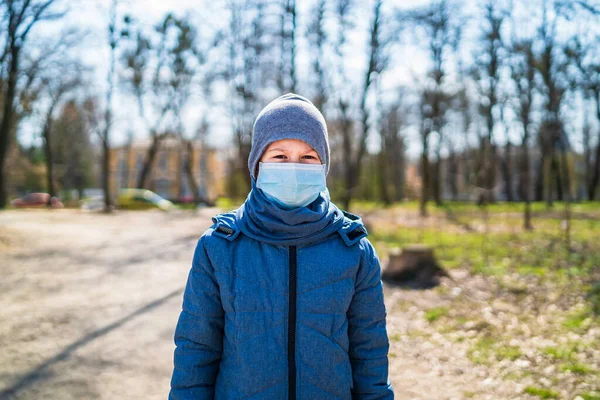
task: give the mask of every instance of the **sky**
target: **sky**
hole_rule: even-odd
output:
[[[76,26],[86,33],[82,42],[75,50],[76,57],[92,68],[90,84],[85,87],[86,94],[95,94],[104,99],[109,53],[106,37],[110,0],[79,0],[64,2],[71,7],[67,17],[59,23],[40,25],[34,33],[40,36],[51,36],[67,26]],[[136,23],[151,27],[163,18],[169,12],[181,15],[188,13],[196,20],[218,27],[226,18],[207,21],[201,15],[219,15],[219,6],[225,2],[213,2],[193,0],[179,0],[175,2],[160,0],[120,0],[119,14],[135,15]],[[382,76],[380,87],[384,97],[396,97],[399,84],[415,89],[427,69],[427,54],[412,40],[412,32],[406,32],[402,46],[395,50],[393,67]],[[231,143],[232,131],[227,115],[217,107],[209,107],[201,101],[195,101],[185,109],[183,119],[185,133],[188,137],[196,130],[203,116],[207,116],[211,124],[209,143],[214,146],[225,147]],[[129,133],[136,138],[146,138],[146,128],[138,114],[134,98],[123,89],[118,87],[114,97],[115,121],[112,136],[112,143],[117,146],[124,143]],[[354,50],[348,60],[353,75],[360,76],[366,65],[366,33],[355,32],[348,38]],[[463,49],[459,55],[468,63],[474,50],[472,43],[476,38],[478,25],[470,24],[464,35]],[[39,122],[34,118],[24,125],[20,133],[22,143],[41,142],[39,135]],[[430,0],[396,0],[384,2],[384,7],[406,8],[426,4]],[[407,131],[409,145],[408,153],[413,156],[420,151],[417,131]],[[520,16],[518,29],[521,34],[526,33],[537,25],[531,23],[532,16]],[[303,20],[314,1],[298,1],[299,13],[299,26],[305,26]],[[462,10],[468,14],[476,12],[480,0],[462,0]],[[308,61],[298,57],[298,70],[301,77],[306,76]],[[303,32],[299,32],[298,53],[302,55],[307,45]],[[356,20],[360,28],[367,31],[370,17]],[[372,151],[378,147],[377,135],[371,135],[369,147]],[[358,0],[364,10],[370,10],[370,0]],[[223,98],[227,93],[221,92],[216,96]],[[582,119],[577,115],[575,120]]]
[[[84,40],[74,51],[76,57],[93,68],[91,84],[86,86],[86,93],[97,93],[101,99],[106,87],[109,53],[106,38],[110,0],[79,0],[75,2],[69,2],[69,14],[60,24],[56,23],[41,25],[37,27],[36,35],[45,36],[56,34],[67,26],[77,26],[86,32]],[[138,23],[150,27],[154,25],[170,12],[180,15],[188,13],[200,20],[200,14],[219,15],[217,2],[212,2],[193,0],[179,0],[175,3],[161,0],[120,0],[119,14],[135,15]],[[115,123],[112,135],[112,143],[117,146],[123,144],[127,139],[128,133],[133,133],[135,138],[146,138],[144,125],[138,116],[137,108],[131,95],[119,88],[114,97]],[[230,122],[222,110],[205,107],[200,101],[185,109],[184,122],[187,135],[192,134],[205,114],[210,115],[211,125],[211,134],[208,139],[210,144],[221,147],[230,144],[232,136]],[[348,39],[354,42],[353,46],[356,50],[350,58],[351,72],[359,74],[365,66],[365,37],[358,32]],[[41,143],[37,126],[40,122],[33,119],[24,125],[19,138],[24,143]],[[308,9],[314,1],[298,1],[298,23],[301,27]],[[406,54],[412,61],[411,69],[419,69],[417,64],[423,64],[416,49],[412,49]],[[405,80],[407,84],[411,79],[410,74],[394,72],[388,82]],[[304,71],[309,67],[308,61],[298,57],[297,66],[300,76],[305,75]],[[300,54],[308,44],[300,31],[298,43]],[[428,0],[415,0],[410,5],[426,4]],[[363,23],[364,29],[368,28],[369,19],[364,19]],[[401,5],[406,3],[400,0],[395,2]],[[211,22],[218,26],[217,20]],[[225,96],[224,92],[216,95]],[[212,4],[213,10],[207,8]]]

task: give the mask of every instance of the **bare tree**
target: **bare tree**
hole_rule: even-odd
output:
[[[444,135],[445,143],[448,153],[445,178],[451,197],[455,201],[459,199],[461,187],[460,178],[469,177],[469,166],[465,159],[468,158],[469,150],[468,137],[472,121],[471,108],[471,104],[464,79],[467,75],[462,74],[459,91],[451,98],[451,104],[449,120],[449,129],[452,133]],[[462,71],[462,69],[459,62],[459,71]]]
[[[600,5],[597,1],[581,0],[562,0],[557,3],[560,7],[571,13],[576,13],[577,9],[581,9],[594,16],[600,15]]]
[[[250,187],[250,176],[247,171],[246,161],[249,155],[251,143],[253,121],[260,110],[264,105],[264,91],[271,83],[275,88],[277,74],[273,74],[268,64],[270,53],[266,44],[272,37],[267,30],[267,23],[265,6],[264,2],[259,0],[254,1],[228,0],[227,7],[230,17],[227,29],[218,34],[219,49],[226,52],[220,59],[227,60],[215,66],[216,76],[226,82],[229,89],[227,109],[234,133],[235,154],[232,161],[233,167],[229,179],[228,185],[231,195],[240,196],[245,195]]]
[[[51,44],[43,46],[47,49],[44,53],[43,66],[40,71],[38,96],[47,98],[47,107],[43,113],[43,120],[41,134],[43,141],[45,160],[47,168],[46,178],[48,191],[51,197],[56,195],[54,171],[52,136],[55,110],[59,107],[66,95],[81,86],[84,67],[76,60],[65,56],[68,50],[79,44],[83,36],[78,30],[70,29],[62,33],[58,40],[54,39]]]
[[[42,22],[60,19],[65,15],[65,11],[53,11],[52,7],[56,0],[31,0],[19,2],[15,1],[3,0],[0,4],[0,12],[3,16],[2,36],[3,44],[0,57],[2,67],[0,79],[7,82],[2,87],[0,103],[3,108],[0,117],[0,209],[5,208],[7,201],[5,160],[9,149],[12,132],[16,130],[15,121],[15,102],[19,97],[18,78],[22,70],[21,63],[23,52],[27,52],[30,33],[35,26]],[[7,66],[3,67],[5,62]]]
[[[198,74],[200,65],[205,62],[205,56],[198,46],[198,33],[188,18],[177,18],[171,15],[165,21],[164,26],[172,25],[176,33],[176,43],[170,51],[167,65],[170,71],[169,84],[170,111],[175,119],[178,133],[182,144],[181,149],[183,153],[183,168],[195,203],[206,202],[206,198],[201,198],[196,180],[193,172],[195,163],[193,142],[185,138],[183,134],[183,127],[181,114],[191,97],[194,81]]]
[[[44,151],[47,170],[47,182],[48,192],[51,197],[56,196],[56,191],[54,181],[54,164],[52,147],[53,145],[52,136],[55,110],[60,104],[64,96],[74,89],[81,85],[81,77],[73,71],[71,71],[73,78],[66,80],[60,80],[55,83],[48,80],[48,85],[49,105],[45,113],[42,131],[42,136],[44,143]]]
[[[551,206],[555,189],[559,200],[562,200],[565,192],[569,194],[569,177],[561,172],[560,156],[565,154],[569,145],[563,126],[561,118],[561,108],[564,95],[568,87],[568,80],[566,76],[568,60],[563,54],[561,46],[557,41],[557,27],[560,16],[553,1],[554,16],[549,18],[547,1],[544,0],[543,18],[539,31],[539,37],[542,47],[540,57],[536,65],[544,83],[545,88],[544,92],[545,96],[544,112],[538,136],[538,143],[541,152],[536,185],[536,199],[541,200],[546,171],[546,164],[549,164],[548,176],[547,180],[549,184],[546,196],[547,205]],[[565,163],[564,168],[568,168]]]
[[[342,166],[343,174],[344,188],[343,197],[346,209],[353,194],[357,188],[349,185],[348,182],[350,180],[352,161],[346,161],[346,157],[350,157],[353,153],[354,131],[355,126],[351,111],[353,96],[353,86],[349,76],[347,63],[345,61],[345,50],[347,43],[347,33],[352,29],[353,25],[351,17],[351,13],[354,7],[354,0],[337,0],[335,3],[335,20],[337,28],[335,38],[332,38],[333,55],[335,56],[331,70],[332,86],[330,98],[334,104],[334,108],[337,113],[337,122],[340,138],[341,136],[341,149],[344,155],[344,162]]]
[[[380,75],[387,66],[388,60],[385,47],[387,46],[388,40],[382,36],[382,27],[383,27],[381,10],[382,0],[376,0],[373,7],[371,23],[369,31],[368,54],[368,62],[364,77],[360,99],[359,107],[360,113],[361,131],[359,136],[356,150],[352,152],[352,144],[351,129],[343,129],[344,139],[344,148],[346,156],[345,181],[346,191],[343,200],[343,205],[345,209],[349,209],[352,196],[352,189],[358,186],[360,180],[361,164],[367,150],[367,139],[371,127],[370,112],[367,102],[367,97],[371,92],[375,79]],[[340,108],[343,109],[343,114],[347,114],[347,103],[340,103]]]
[[[390,204],[394,201],[402,201],[404,196],[405,170],[406,163],[405,156],[405,139],[402,134],[402,130],[405,124],[406,112],[401,102],[397,101],[388,106],[381,114],[380,123],[380,139],[381,146],[378,158],[378,174],[380,191],[381,197],[385,204]],[[388,190],[391,186],[393,189],[393,194]]]
[[[512,59],[510,64],[512,79],[515,85],[515,110],[522,128],[519,166],[520,176],[519,188],[520,198],[525,201],[523,224],[524,229],[529,230],[533,229],[531,218],[531,188],[530,155],[529,151],[532,123],[533,101],[535,88],[536,62],[536,58],[533,51],[533,41],[529,39],[513,42],[512,55]]]
[[[502,28],[507,13],[499,8],[497,1],[487,0],[484,6],[484,14],[485,26],[481,35],[483,50],[477,58],[474,74],[478,87],[481,100],[479,104],[480,112],[485,120],[486,131],[480,134],[479,141],[479,153],[477,159],[477,166],[479,173],[478,186],[487,189],[493,188],[497,182],[495,177],[497,152],[494,140],[494,130],[496,123],[495,111],[502,107],[500,96],[501,81],[500,76],[503,65],[501,52],[503,48]],[[481,193],[486,193],[487,197],[479,201],[493,201],[493,191],[487,190]]]
[[[577,87],[581,88],[585,98],[593,101],[596,119],[600,122],[600,63],[597,59],[596,55],[598,51],[597,41],[599,41],[597,36],[589,43],[584,44],[580,37],[573,38],[567,47],[567,54],[573,64],[579,72],[579,76],[574,83]],[[598,128],[594,160],[592,162],[592,153],[590,135],[590,127],[587,123],[584,127],[584,155],[586,172],[585,173],[588,198],[591,201],[596,198],[597,189],[600,183],[600,130]],[[587,113],[584,114],[588,123]]]
[[[128,26],[128,32],[136,31],[123,53],[122,61],[128,74],[126,80],[138,103],[139,113],[146,125],[151,141],[136,183],[138,188],[146,187],[161,142],[166,136],[168,131],[165,126],[169,118],[177,120],[173,113],[180,113],[190,94],[190,86],[196,74],[194,60],[203,61],[199,59],[200,54],[195,46],[196,32],[187,19],[180,19],[169,13],[154,29],[154,40],[130,19]]]
[[[316,83],[316,93],[313,102],[320,111],[324,113],[323,107],[327,100],[326,71],[324,64],[325,56],[325,50],[328,38],[325,28],[325,15],[327,0],[318,0],[312,12],[312,18],[308,30],[309,33],[308,38],[311,45],[310,48],[314,50],[312,68],[317,78]]]
[[[432,193],[437,204],[441,204],[441,150],[444,142],[443,131],[450,98],[444,87],[444,82],[447,74],[446,69],[446,60],[449,52],[455,50],[458,46],[461,34],[461,25],[456,8],[452,7],[448,0],[439,0],[426,7],[412,11],[408,15],[408,19],[424,31],[424,36],[432,65],[428,73],[428,77],[420,99],[421,121],[419,128],[422,146],[421,161],[422,186],[420,200],[420,212],[422,216],[427,216],[426,206],[432,189]],[[429,158],[430,148],[430,138],[432,133],[437,134],[438,138],[435,151],[437,157],[432,169]]]
[[[120,39],[124,36],[123,32],[119,31],[117,16],[117,11],[119,0],[112,0],[109,12],[108,33],[108,42],[110,50],[109,63],[109,68],[107,76],[107,84],[103,122],[103,127],[96,130],[101,142],[102,150],[102,187],[104,194],[104,212],[111,212],[113,208],[113,200],[111,196],[110,179],[110,137],[113,121],[113,115],[112,102],[115,85],[117,47],[120,43]],[[92,117],[95,122],[92,126],[99,127],[100,125],[95,117]]]
[[[149,79],[148,75],[150,67],[152,46],[150,41],[140,29],[129,42],[133,41],[133,47],[130,42],[128,47],[124,49],[122,59],[125,65],[125,69],[129,76],[125,79],[137,100],[139,113],[147,127],[151,140],[151,144],[148,150],[136,183],[136,187],[141,189],[146,187],[148,178],[158,150],[160,142],[164,135],[159,134],[159,130],[167,110],[169,101],[161,92],[160,77],[159,71],[163,61],[157,60],[154,72]],[[152,124],[149,120],[154,113],[146,113],[146,96],[152,96],[151,103],[158,106],[155,120]],[[156,30],[161,32],[160,25]]]
[[[94,154],[94,150],[91,143],[91,132],[81,103],[71,99],[62,106],[58,117],[53,120],[51,134],[52,139],[51,153],[56,172],[55,177],[58,185],[64,189],[76,189],[79,194],[79,198],[83,198],[83,189],[91,182]]]
[[[295,92],[297,87],[296,58],[297,45],[296,41],[297,23],[297,17],[296,0],[279,0],[281,4],[280,31],[279,37],[281,50],[280,59],[280,64],[278,80],[278,86],[281,92]]]

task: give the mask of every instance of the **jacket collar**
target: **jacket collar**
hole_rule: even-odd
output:
[[[343,223],[337,232],[347,246],[351,246],[369,234],[360,216],[357,215],[344,210],[341,210],[344,216],[344,220]],[[213,234],[231,241],[235,240],[237,238],[241,231],[236,222],[236,210],[218,214],[212,217],[213,226],[212,227],[214,230]]]

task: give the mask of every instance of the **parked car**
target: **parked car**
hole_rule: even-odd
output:
[[[147,189],[140,189],[126,188],[119,191],[117,202],[117,206],[122,209],[147,209],[156,207],[164,211],[167,211],[175,207],[173,203],[157,194]]]
[[[80,200],[80,205],[83,210],[90,211],[102,210],[104,207],[104,200],[103,196],[99,196],[96,195],[92,196],[84,197],[84,198]]]
[[[56,197],[51,197],[50,194],[37,192],[38,193],[30,193],[20,198],[15,199],[10,202],[11,206],[19,208],[42,207],[46,206],[50,199],[50,204],[52,208],[63,208],[64,206],[62,202]]]

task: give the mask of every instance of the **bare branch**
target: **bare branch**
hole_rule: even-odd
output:
[[[590,4],[586,1],[582,0],[577,0],[576,3],[577,4],[584,9],[589,12],[595,15],[600,15],[600,6],[598,5],[594,5]]]
[[[32,5],[32,11],[31,19],[24,30],[19,36],[20,40],[24,41],[29,32],[34,25],[38,22],[44,20],[56,20],[62,18],[67,12],[59,12],[52,14],[48,14],[44,15],[44,13],[56,0],[47,0],[46,2],[38,5]],[[25,11],[25,5],[22,11]],[[29,0],[28,1],[25,3],[29,3]]]

